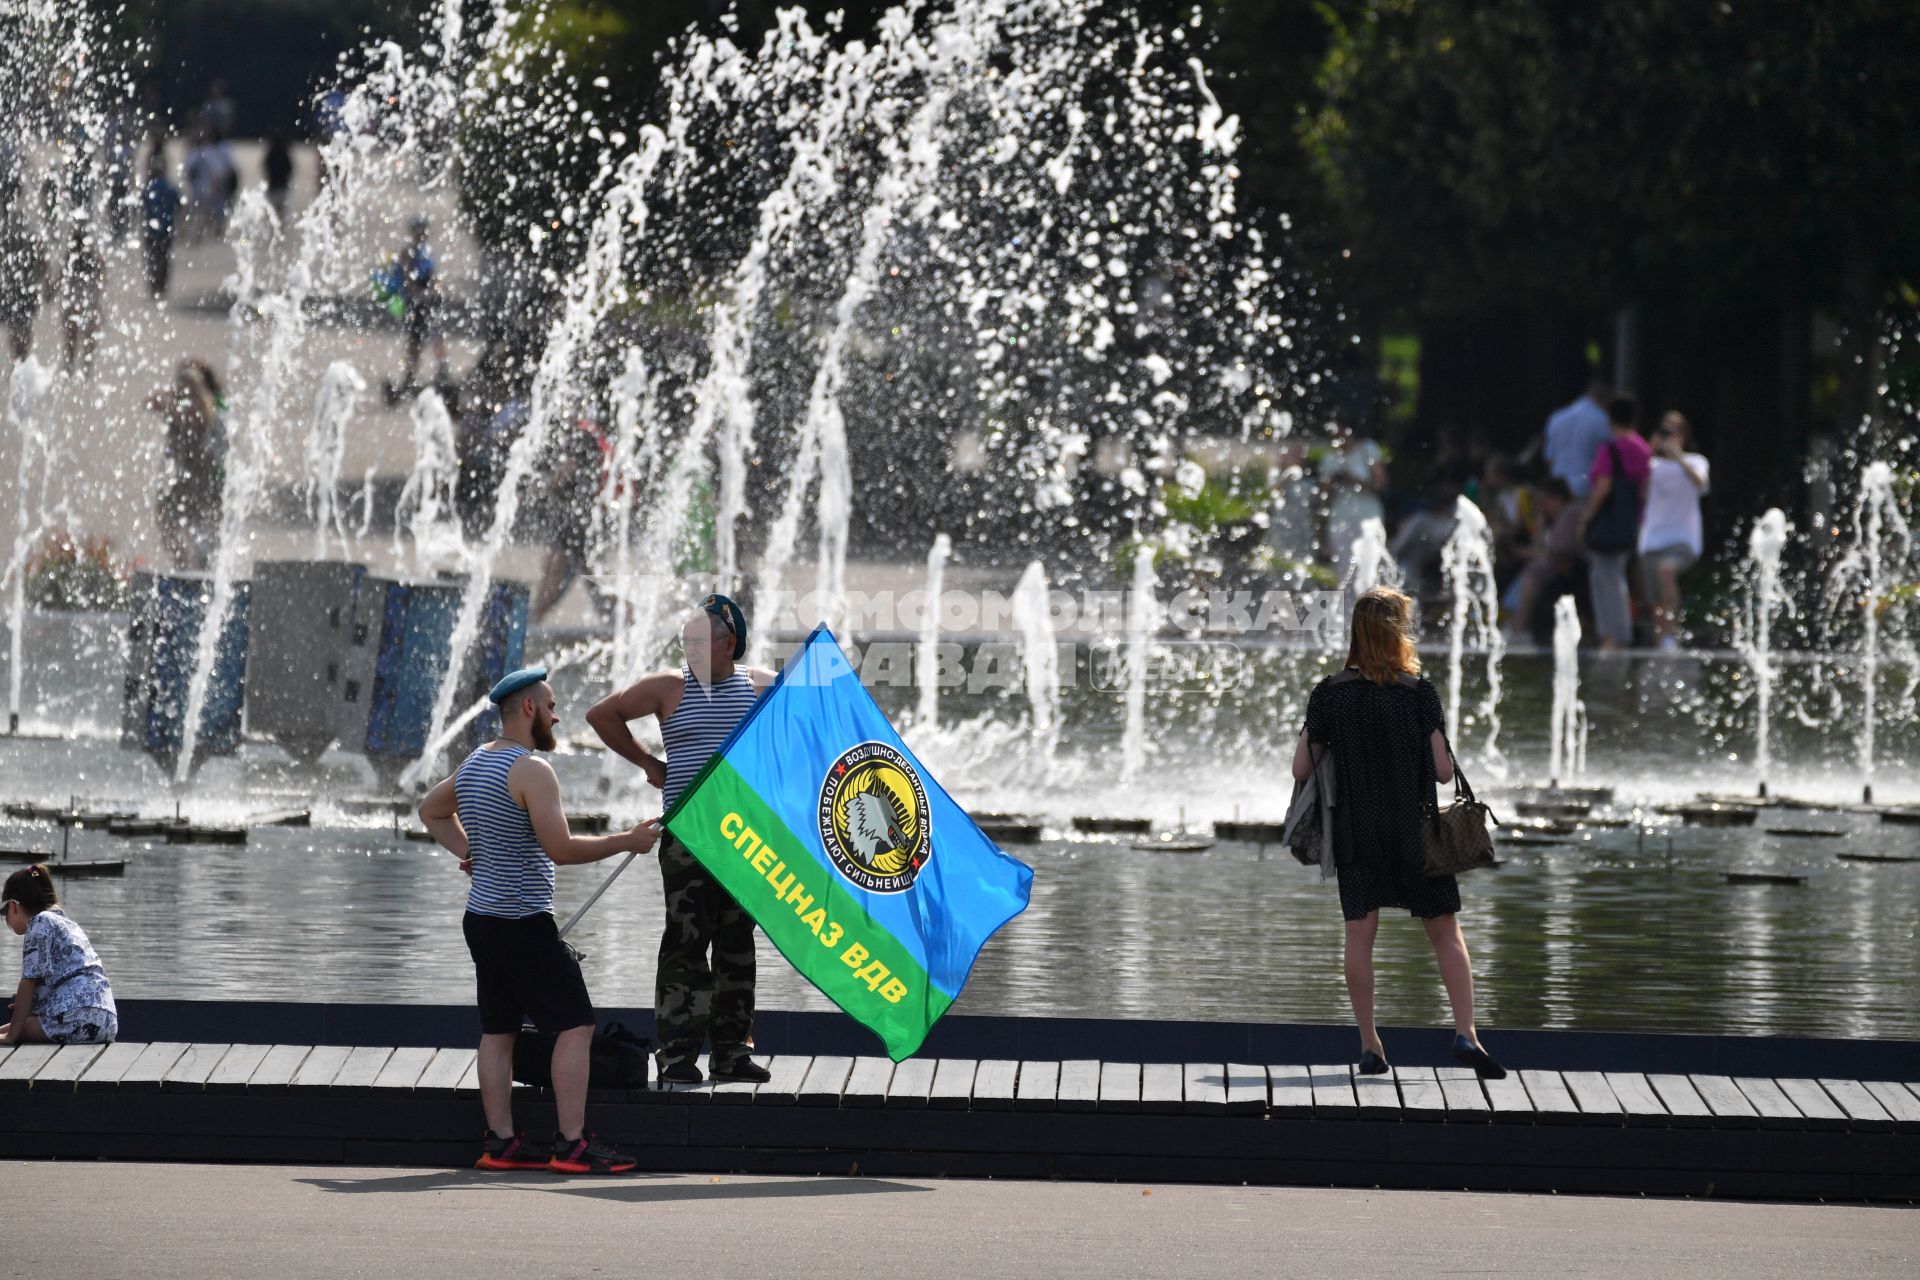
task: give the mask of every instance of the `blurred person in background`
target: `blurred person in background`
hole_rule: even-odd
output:
[[[1612,391],[1606,382],[1595,379],[1580,398],[1551,415],[1544,429],[1542,452],[1551,475],[1564,481],[1575,498],[1585,499],[1591,491],[1593,461],[1610,436],[1606,407]]]
[[[1522,555],[1516,573],[1502,601],[1508,612],[1508,641],[1513,644],[1528,641],[1544,645],[1551,641],[1553,603],[1562,595],[1579,594],[1584,565],[1580,535],[1583,508],[1575,502],[1565,482],[1555,477],[1542,482],[1534,491],[1534,504],[1538,513],[1538,532]]]
[[[1633,618],[1627,572],[1638,543],[1650,469],[1651,449],[1635,428],[1638,408],[1633,398],[1621,396],[1610,402],[1608,409],[1609,437],[1593,458],[1589,492],[1581,516],[1582,537],[1587,550],[1594,622],[1601,650],[1608,651],[1629,647],[1633,641]]]
[[[1703,550],[1701,503],[1709,488],[1709,460],[1694,451],[1690,421],[1678,411],[1668,411],[1654,433],[1645,511],[1638,544],[1645,593],[1652,602],[1656,643],[1662,649],[1678,649],[1681,606],[1679,576],[1697,562]]]
[[[158,497],[157,517],[162,538],[175,569],[194,570],[206,569],[217,535],[224,499],[225,461],[228,445],[223,391],[219,378],[205,361],[191,358],[180,362],[172,385],[153,394],[148,407],[163,416],[166,471]]]
[[[276,132],[269,140],[264,154],[263,167],[267,200],[279,221],[284,225],[294,170],[294,160],[290,144],[284,133]]]
[[[389,404],[418,391],[417,372],[423,350],[431,341],[437,364],[436,384],[447,381],[447,345],[439,314],[441,300],[437,260],[429,240],[430,220],[424,213],[411,219],[408,242],[392,257],[379,283],[390,307],[398,301],[406,342],[402,377],[386,386]]]
[[[43,300],[47,266],[43,245],[27,199],[17,163],[0,164],[0,319],[7,331],[10,355],[14,361],[24,360],[31,348],[34,325]]]
[[[1318,466],[1322,490],[1327,502],[1323,559],[1333,566],[1340,581],[1345,581],[1352,572],[1354,542],[1360,536],[1362,525],[1368,518],[1385,521],[1382,494],[1386,486],[1385,449],[1356,422],[1336,422],[1329,451]]]
[[[163,145],[157,141],[147,161],[147,178],[141,194],[142,235],[148,290],[153,299],[165,299],[170,281],[172,252],[182,201],[180,189],[170,180]]]
[[[63,346],[64,364],[69,373],[90,374],[103,325],[105,260],[101,229],[89,222],[74,226],[69,244],[62,289],[64,342]]]

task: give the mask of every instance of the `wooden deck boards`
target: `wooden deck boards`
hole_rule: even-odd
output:
[[[1106,1177],[1628,1191],[1874,1197],[1920,1196],[1920,1085],[1911,1082],[1528,1070],[1487,1082],[1466,1068],[1402,1066],[1381,1077],[1358,1076],[1351,1064],[1152,1063],[782,1056],[767,1058],[768,1083],[594,1095],[595,1125],[641,1151],[650,1167],[842,1172],[848,1168],[1019,1176]],[[180,1141],[208,1143],[204,1158],[466,1163],[476,1112],[474,1050],[330,1045],[125,1044],[0,1048],[0,1154],[180,1158]],[[549,1106],[542,1091],[518,1088],[516,1107]]]

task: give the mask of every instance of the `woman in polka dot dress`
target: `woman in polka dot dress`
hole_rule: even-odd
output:
[[[1405,909],[1424,922],[1456,1020],[1452,1056],[1489,1078],[1503,1078],[1505,1071],[1481,1046],[1475,1027],[1472,964],[1457,919],[1460,894],[1454,876],[1426,877],[1422,851],[1422,824],[1438,784],[1452,781],[1453,767],[1438,696],[1432,684],[1421,677],[1411,632],[1411,602],[1405,594],[1381,587],[1363,594],[1355,604],[1346,668],[1314,688],[1292,766],[1295,779],[1308,777],[1316,754],[1331,752],[1333,769],[1335,862],[1345,925],[1345,976],[1361,1039],[1360,1071],[1377,1075],[1389,1069],[1374,1019],[1373,947],[1382,907]]]

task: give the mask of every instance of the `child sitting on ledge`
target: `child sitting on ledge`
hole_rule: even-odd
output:
[[[0,1028],[0,1045],[36,1042],[93,1044],[113,1041],[118,1034],[117,1011],[107,977],[84,931],[61,910],[51,875],[45,865],[35,865],[11,873],[1,893],[7,926],[24,937],[21,976],[10,1021]]]

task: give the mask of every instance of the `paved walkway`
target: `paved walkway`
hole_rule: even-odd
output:
[[[1747,1280],[1823,1275],[1911,1277],[1920,1266],[1920,1210],[1574,1197],[1053,1183],[659,1176],[596,1180],[524,1175],[285,1167],[0,1163],[0,1203],[41,1206],[16,1221],[0,1256],[0,1277],[163,1277],[388,1275],[401,1265],[411,1279],[502,1274],[835,1277],[1049,1277],[1286,1277],[1585,1276]]]

